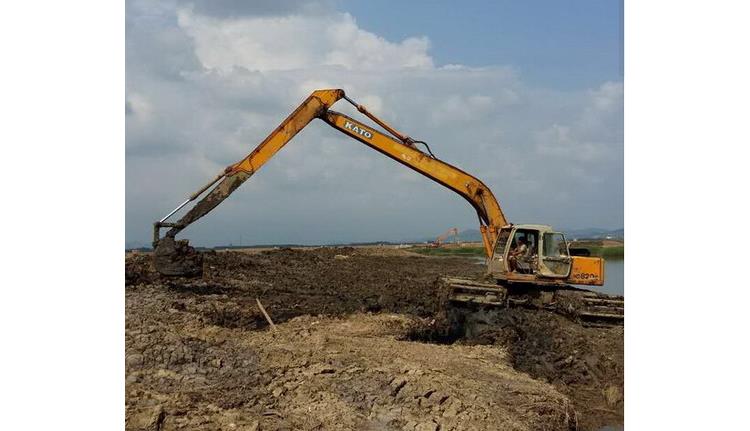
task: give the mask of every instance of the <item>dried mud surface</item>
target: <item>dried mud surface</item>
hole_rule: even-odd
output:
[[[317,430],[373,429],[382,430],[449,430],[494,429],[531,430],[591,429],[623,422],[623,328],[586,328],[561,316],[541,311],[518,309],[473,313],[464,318],[461,335],[442,340],[430,336],[445,314],[438,277],[445,275],[476,277],[484,270],[472,259],[419,257],[395,250],[326,248],[311,250],[282,249],[257,253],[233,252],[206,253],[202,279],[164,278],[153,270],[149,254],[126,255],[126,429],[172,430],[176,429]],[[276,330],[271,329],[256,305],[257,297],[275,322]]]

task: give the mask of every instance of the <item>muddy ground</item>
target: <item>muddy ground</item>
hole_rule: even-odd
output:
[[[604,425],[623,423],[623,327],[585,327],[562,316],[539,310],[513,309],[470,314],[461,330],[445,336],[441,323],[445,316],[439,280],[441,275],[479,277],[484,269],[472,259],[423,257],[396,250],[329,248],[312,250],[280,250],[251,253],[231,251],[206,254],[203,278],[161,278],[153,269],[148,254],[129,254],[126,258],[126,428],[130,430],[216,429],[279,430],[313,429],[442,430],[497,429],[538,430],[597,429]],[[259,299],[277,326],[273,331],[257,307]]]

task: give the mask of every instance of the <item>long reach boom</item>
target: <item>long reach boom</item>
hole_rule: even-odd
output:
[[[456,167],[434,157],[424,142],[415,140],[399,132],[345,95],[342,89],[327,89],[315,91],[264,140],[245,158],[229,166],[210,182],[191,195],[188,199],[162,219],[154,223],[154,247],[158,250],[160,243],[167,238],[173,243],[176,234],[212,210],[255,173],[300,131],[316,118],[323,120],[332,127],[457,193],[469,202],[477,212],[486,255],[491,257],[500,228],[508,224],[497,200],[488,187],[478,179]],[[356,107],[359,111],[384,129],[390,136],[345,115],[328,109],[342,98]],[[171,223],[166,221],[184,206],[199,197],[217,182],[219,183],[195,205],[177,222]],[[169,227],[164,239],[160,239],[160,228]],[[416,144],[424,144],[428,153],[421,151]]]

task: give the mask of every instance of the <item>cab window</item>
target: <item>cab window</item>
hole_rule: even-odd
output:
[[[506,247],[508,241],[510,237],[510,229],[502,229],[499,234],[495,249],[494,255],[496,259],[500,259],[503,257]]]
[[[545,257],[568,257],[568,252],[566,244],[563,235],[559,233],[545,233],[544,238],[543,253]]]

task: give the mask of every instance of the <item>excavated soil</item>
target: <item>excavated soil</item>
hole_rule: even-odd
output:
[[[448,327],[443,299],[440,275],[478,277],[484,268],[471,259],[422,257],[391,249],[327,248],[310,250],[284,249],[250,253],[232,251],[205,254],[203,278],[162,277],[153,270],[150,254],[126,255],[126,430],[223,429],[274,430],[318,429],[441,430],[498,429],[527,430],[593,430],[605,425],[623,423],[623,327],[587,327],[550,312],[524,309],[461,311]],[[258,298],[277,326],[271,328],[256,304]]]

